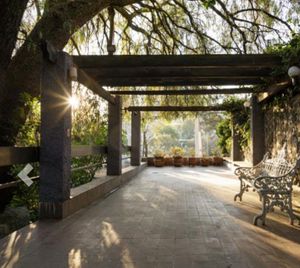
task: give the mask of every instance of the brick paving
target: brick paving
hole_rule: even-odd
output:
[[[222,167],[211,167],[179,168],[166,167],[162,168],[148,168],[129,183],[105,199],[97,202],[62,221],[52,221],[38,222],[20,230],[0,241],[0,267],[103,267],[107,268],[122,267],[177,267],[181,268],[196,267],[256,267],[300,267],[300,226],[290,226],[287,216],[277,211],[268,215],[265,227],[251,225],[253,216],[259,212],[260,204],[256,193],[250,192],[244,194],[243,202],[233,203],[233,197],[239,187],[238,180],[232,175],[232,171]]]

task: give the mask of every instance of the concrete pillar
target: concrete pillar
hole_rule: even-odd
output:
[[[115,100],[115,104],[109,103],[108,112],[108,145],[107,166],[107,175],[122,175],[122,101],[120,96],[116,96]]]
[[[71,107],[67,101],[71,95],[71,82],[68,74],[69,68],[72,64],[72,60],[70,56],[63,52],[56,53],[56,59],[51,61],[45,58],[43,64],[41,91],[41,136],[40,159],[40,218],[63,218],[63,203],[70,198],[71,155]]]
[[[139,111],[133,111],[131,115],[131,165],[134,166],[139,166],[141,163],[141,115]]]
[[[252,160],[252,164],[255,165],[261,161],[262,160],[265,153],[265,142],[264,121],[264,112],[263,112],[261,104],[259,104],[257,100],[257,96],[253,95],[251,99],[251,144]]]
[[[232,161],[241,161],[243,160],[242,151],[240,144],[240,136],[238,132],[237,131],[236,127],[238,124],[237,118],[235,114],[232,114],[232,124],[231,128],[232,138],[231,155]]]

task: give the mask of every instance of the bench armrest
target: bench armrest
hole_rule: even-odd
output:
[[[252,167],[239,167],[235,169],[234,172],[235,175],[238,176],[242,173],[248,172],[251,168]]]
[[[292,190],[293,182],[295,175],[295,171],[293,170],[288,173],[280,176],[274,177],[276,176],[263,176],[257,177],[254,181],[253,185],[258,191],[272,193],[284,193],[291,192]]]
[[[239,177],[243,177],[245,178],[249,177],[254,178],[260,176],[262,172],[261,166],[255,166],[253,167],[240,167],[236,169],[235,168],[234,174]]]

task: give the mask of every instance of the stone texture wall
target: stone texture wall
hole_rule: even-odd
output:
[[[271,153],[273,157],[280,149],[285,148],[286,156],[290,161],[294,161],[300,153],[300,94],[290,98],[284,97],[281,99],[276,100],[264,106],[265,112],[265,141],[266,151]]]
[[[266,152],[270,152],[274,156],[278,151],[284,147],[287,159],[292,162],[296,160],[296,158],[300,156],[300,94],[289,98],[285,97],[278,101],[274,100],[273,102],[268,104],[264,106],[265,114],[265,146]],[[293,194],[293,207],[296,213],[300,216],[300,172],[296,179]]]

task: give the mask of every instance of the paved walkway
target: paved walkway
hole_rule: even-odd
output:
[[[114,193],[104,200],[98,202],[62,221],[42,222],[25,228],[0,241],[0,267],[102,267],[108,268],[121,267],[178,267],[182,268],[195,267],[239,267],[273,267],[300,267],[300,227],[289,226],[287,217],[277,212],[267,217],[267,227],[256,227],[252,225],[252,217],[259,212],[259,203],[255,192],[245,193],[243,202],[233,203],[233,197],[239,186],[229,169],[215,167],[177,168],[166,167],[164,168],[148,168],[128,184]]]

